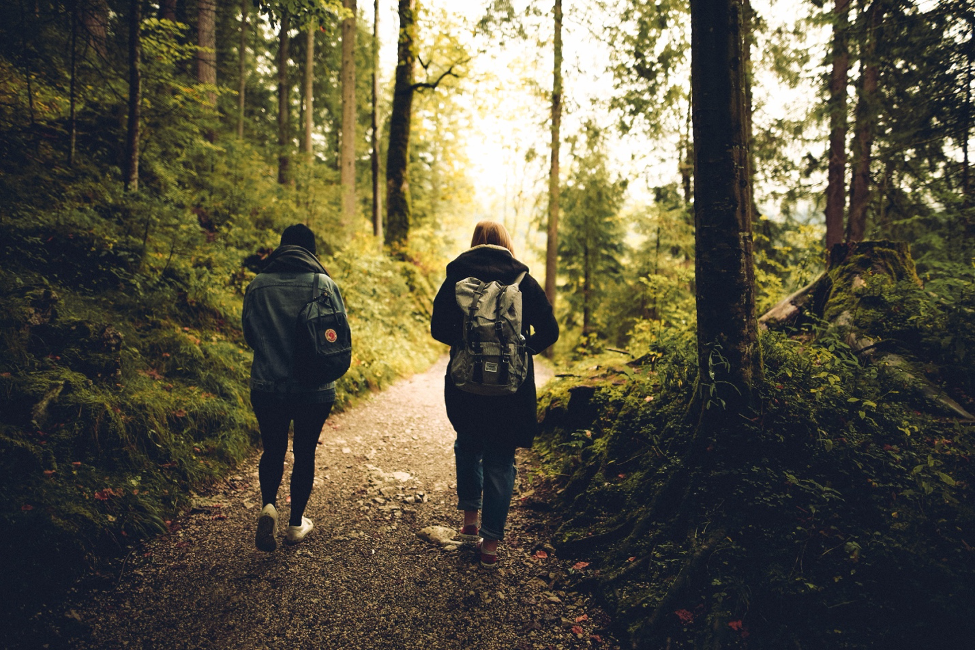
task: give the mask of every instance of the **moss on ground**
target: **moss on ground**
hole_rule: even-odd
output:
[[[577,587],[596,591],[634,647],[695,647],[916,648],[928,645],[937,629],[945,648],[968,640],[973,608],[973,451],[973,423],[932,414],[911,396],[895,392],[887,378],[860,364],[834,336],[825,333],[801,342],[773,332],[761,337],[766,376],[760,391],[764,407],[737,450],[718,443],[702,451],[706,458],[690,464],[693,424],[686,409],[692,398],[695,365],[691,338],[626,365],[603,362],[554,381],[539,399],[544,432],[536,445],[548,473],[558,485],[564,522],[553,543],[562,555],[591,564],[577,572]],[[662,602],[666,608],[662,619],[651,623]]]

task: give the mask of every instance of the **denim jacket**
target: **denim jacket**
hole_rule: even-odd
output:
[[[319,385],[302,383],[291,379],[290,374],[293,354],[296,319],[303,306],[313,298],[315,273],[311,272],[265,272],[259,274],[248,286],[245,294],[242,318],[245,340],[254,351],[250,384],[253,399],[278,399],[301,403],[322,403],[335,401],[335,381]],[[325,276],[326,289],[343,305],[342,299],[336,282]],[[324,282],[320,277],[320,288]]]

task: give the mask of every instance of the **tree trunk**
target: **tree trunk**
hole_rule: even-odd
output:
[[[845,179],[847,144],[847,94],[849,59],[847,35],[850,0],[835,0],[833,29],[832,66],[828,105],[831,126],[829,144],[828,184],[827,188],[825,213],[826,229],[826,251],[844,240]]]
[[[355,61],[356,13],[357,9],[356,0],[343,0],[343,6],[352,12],[352,16],[343,21],[342,28],[341,92],[342,96],[342,136],[340,154],[340,177],[342,192],[342,215],[341,222],[345,225],[353,223],[355,216],[355,146],[356,138]]]
[[[282,12],[279,38],[278,77],[278,182],[285,185],[289,179],[289,150],[291,145],[290,126],[290,87],[288,81],[289,43],[289,31],[290,27],[288,13]]]
[[[755,306],[752,234],[752,193],[749,150],[749,113],[746,69],[748,9],[743,0],[696,0],[691,3],[692,25],[692,90],[694,157],[694,203],[696,250],[696,293],[701,425],[731,427],[753,408],[755,386],[761,374]]]
[[[140,67],[141,47],[140,38],[141,4],[140,0],[130,0],[129,7],[129,41],[128,46],[129,68],[129,85],[127,131],[125,155],[125,168],[124,185],[127,192],[138,192],[139,155],[138,149],[141,94],[141,78]]]
[[[313,159],[312,146],[313,118],[313,92],[314,70],[314,51],[316,24],[313,22],[308,25],[306,36],[306,55],[304,75],[304,97],[305,101],[304,116],[304,134],[302,150],[306,156],[307,162],[311,163]]]
[[[216,33],[215,26],[216,0],[197,0],[198,13],[197,20],[197,42],[198,46],[197,57],[197,78],[200,83],[215,86],[217,81],[216,54]],[[207,91],[207,101],[212,106],[216,106],[216,93],[212,91]]]
[[[82,2],[81,20],[88,39],[88,44],[95,52],[98,57],[104,61],[107,57],[107,32],[109,17],[109,10],[106,0],[88,0]]]
[[[77,1],[71,4],[71,27],[70,50],[70,75],[69,98],[69,133],[68,166],[73,168],[75,159],[77,134],[76,105],[76,77],[77,67],[76,63],[77,57],[76,46],[78,14]]]
[[[159,10],[159,18],[176,22],[177,18],[176,13],[177,0],[161,0]]]
[[[390,121],[390,138],[388,147],[386,176],[387,190],[387,225],[384,242],[391,247],[400,247],[406,244],[410,228],[411,210],[407,169],[413,95],[416,27],[415,22],[415,0],[399,0],[398,11],[400,26],[398,44],[398,64],[396,69],[394,92]]]
[[[591,301],[592,264],[590,248],[589,244],[585,240],[583,250],[583,284],[582,291],[583,297],[582,320],[582,336],[585,340],[591,330],[591,315],[593,311]]]
[[[379,64],[379,0],[374,0],[373,40],[372,45],[372,86],[371,109],[371,163],[372,185],[372,216],[374,237],[380,240],[383,232],[380,189],[379,148],[378,115],[379,78],[378,70]]]
[[[544,292],[551,305],[556,306],[556,287],[558,236],[558,225],[560,205],[560,132],[562,109],[562,64],[563,60],[562,45],[562,0],[554,0],[554,38],[553,85],[551,103],[551,139],[548,210]]]
[[[868,22],[865,43],[862,50],[861,63],[862,68],[860,90],[856,106],[855,139],[853,150],[853,168],[849,201],[849,213],[846,234],[846,242],[858,242],[864,239],[869,199],[871,152],[874,136],[877,108],[878,63],[875,52],[876,48],[877,34],[881,26],[882,12],[881,0],[872,0],[868,13]]]
[[[241,0],[241,23],[239,47],[239,68],[238,91],[238,115],[237,134],[239,139],[243,139],[244,135],[245,105],[246,77],[247,69],[246,65],[247,61],[247,43],[249,0]]]

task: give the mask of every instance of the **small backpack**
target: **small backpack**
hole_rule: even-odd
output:
[[[297,317],[292,365],[292,378],[303,383],[325,384],[336,380],[348,371],[351,361],[351,335],[342,298],[335,283],[322,274],[314,274],[312,299],[302,307]],[[320,294],[320,281],[325,285]]]
[[[455,347],[450,366],[450,376],[456,387],[466,392],[490,396],[514,394],[526,378],[528,370],[528,358],[522,331],[522,295],[518,286],[525,276],[523,271],[512,285],[503,285],[496,281],[486,283],[472,276],[455,283],[455,301],[464,314],[462,345]]]

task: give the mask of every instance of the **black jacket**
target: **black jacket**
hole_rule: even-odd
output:
[[[538,354],[557,341],[559,330],[552,308],[538,282],[528,272],[519,287],[523,295],[523,332],[530,355],[527,378],[515,394],[496,397],[489,397],[467,393],[457,388],[446,374],[445,401],[448,417],[460,438],[473,438],[492,444],[530,447],[538,429],[536,414],[536,393],[532,355]],[[521,273],[528,271],[528,267],[514,258],[508,250],[499,246],[484,245],[471,248],[447,265],[445,280],[434,300],[431,328],[432,337],[450,346],[461,346],[464,315],[455,300],[455,283],[468,277],[475,277],[484,282],[497,281],[506,285],[514,282]]]

